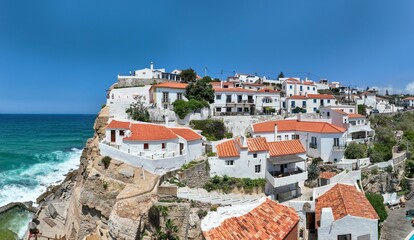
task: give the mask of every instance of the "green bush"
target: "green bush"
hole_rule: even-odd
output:
[[[408,180],[404,178],[403,178],[400,183],[400,185],[403,191],[408,191],[412,190],[410,188],[410,184]]]
[[[384,199],[383,199],[382,195],[373,193],[368,193],[368,192],[365,194],[368,200],[371,204],[377,213],[380,218],[380,221],[385,221],[388,215],[387,212],[383,203]]]
[[[107,169],[108,169],[109,166],[111,161],[111,157],[107,156],[106,156],[102,158],[102,163],[104,164],[104,168]]]
[[[229,139],[233,137],[233,133],[231,132],[226,132],[225,135],[226,138]]]
[[[223,121],[222,120],[208,119],[206,120],[194,120],[190,121],[190,126],[195,129],[200,130],[202,130],[202,135],[206,137],[208,140],[213,141],[220,140],[224,138],[226,133],[226,129]]]
[[[197,214],[201,220],[203,218],[207,215],[207,211],[203,210],[204,209],[200,209],[197,211]]]
[[[363,144],[359,144],[355,142],[351,142],[347,147],[344,153],[346,159],[358,159],[366,157],[366,153],[367,149],[365,145]]]
[[[405,172],[407,177],[412,178],[414,177],[414,161],[412,160],[406,160],[405,167],[406,172],[405,170]]]
[[[216,153],[214,152],[208,152],[207,155],[207,157],[212,157],[216,156]]]
[[[224,177],[215,176],[208,181],[204,186],[204,187],[207,191],[220,190],[226,193],[230,192],[232,190],[237,187],[238,188],[242,188],[247,192],[252,192],[255,187],[264,187],[267,180],[263,179],[259,179],[241,178],[229,177],[225,175]]]
[[[186,101],[181,99],[173,102],[174,110],[174,112],[178,115],[180,119],[184,119],[188,114],[198,109],[204,108],[209,106],[208,102],[199,100],[191,99],[188,101]]]
[[[148,211],[148,218],[150,223],[154,226],[158,228],[160,225],[160,210],[157,206],[153,205]]]
[[[108,186],[108,184],[105,180],[103,183],[103,186],[104,190],[107,190]]]

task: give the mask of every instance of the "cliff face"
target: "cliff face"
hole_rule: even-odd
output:
[[[93,138],[89,139],[83,151],[80,161],[80,165],[75,177],[68,181],[73,185],[69,201],[65,232],[69,239],[83,239],[87,236],[94,234],[102,239],[135,239],[141,217],[146,214],[148,210],[157,200],[156,189],[159,177],[139,168],[133,168],[122,163],[113,158],[109,166],[106,170],[101,162],[102,156],[100,156],[98,144],[105,136],[105,130],[108,120],[108,110],[106,106],[99,114],[95,122],[94,127],[95,133]]]

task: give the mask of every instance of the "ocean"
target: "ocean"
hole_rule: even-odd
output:
[[[64,175],[70,170],[75,169],[79,166],[79,162],[82,151],[87,139],[93,136],[93,125],[96,115],[40,115],[0,114],[0,206],[13,202],[35,201],[38,196],[46,190],[47,186],[54,184],[64,179]],[[28,213],[17,210],[11,213],[0,215],[0,240],[4,236],[12,234],[18,235],[20,239],[23,236],[30,218]]]

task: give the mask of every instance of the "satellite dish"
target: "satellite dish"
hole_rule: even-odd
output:
[[[311,204],[309,202],[305,202],[307,203],[304,203],[303,208],[302,208],[304,212],[309,212],[311,209]]]

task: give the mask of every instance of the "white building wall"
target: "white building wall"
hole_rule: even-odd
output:
[[[266,152],[249,152],[246,150],[242,150],[240,153],[240,157],[232,158],[223,158],[221,159],[217,157],[213,157],[209,158],[210,170],[210,176],[216,176],[214,175],[222,176],[226,175],[228,176],[240,178],[249,178],[256,179],[265,177],[266,165],[265,167],[266,161]],[[261,173],[255,173],[255,165],[261,165]],[[234,165],[226,165],[226,160],[234,160]],[[253,153],[257,153],[257,158],[253,158]]]
[[[115,140],[114,144],[118,145],[122,145],[123,141],[121,140],[126,136],[120,136],[120,131],[123,129],[106,129],[106,134],[105,138],[107,143],[110,143],[111,141],[111,131],[114,130],[115,132]],[[125,132],[128,130],[123,130],[125,134]]]
[[[318,239],[331,240],[337,240],[338,235],[351,234],[352,240],[359,240],[357,238],[368,234],[371,237],[367,238],[373,240],[378,240],[378,221],[376,220],[363,218],[361,217],[356,217],[348,215],[326,226],[322,226],[318,228]]]
[[[255,104],[256,110],[261,111],[263,111],[264,107],[270,107],[275,109],[277,113],[282,107],[282,104],[279,93],[259,93],[254,97],[255,101]],[[269,103],[266,102],[265,99],[271,99],[271,102]]]
[[[179,154],[179,139],[178,138],[174,139],[159,141],[124,141],[124,143],[122,147],[122,149],[131,154],[135,154],[152,155],[169,154],[174,152],[176,156],[177,155]],[[148,142],[149,149],[145,150],[144,149],[144,144]],[[166,148],[162,150],[162,143],[166,143]]]
[[[154,103],[155,103],[157,108],[163,109],[163,101],[162,103],[163,97],[163,92],[168,92],[168,97],[170,105],[171,104],[178,99],[177,97],[177,93],[181,93],[182,95],[182,99],[187,101],[186,97],[184,96],[185,92],[185,89],[181,89],[163,88],[157,87],[155,91],[154,92]]]
[[[187,147],[187,155],[188,161],[191,161],[199,158],[203,155],[203,151],[202,140],[200,139],[201,140],[196,140],[188,142]]]
[[[110,117],[124,119],[128,119],[128,115],[125,112],[127,108],[129,108],[132,103],[136,103],[139,100],[144,103],[144,106],[150,106],[149,99],[149,90],[150,86],[144,86],[142,87],[136,87],[126,88],[112,89],[109,94],[106,104],[109,108],[109,113]]]

